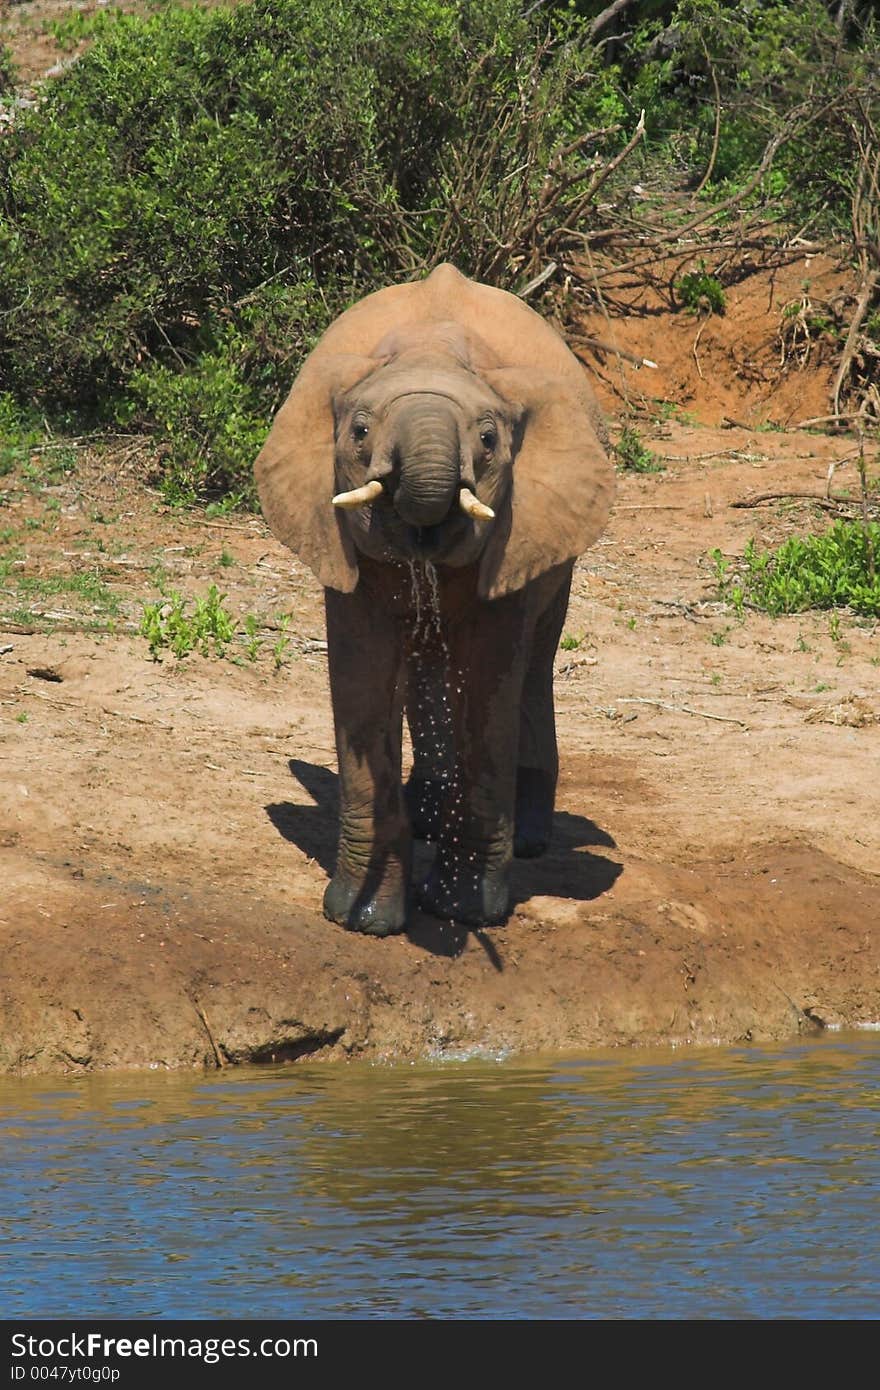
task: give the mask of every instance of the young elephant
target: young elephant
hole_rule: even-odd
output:
[[[353,929],[381,936],[404,928],[410,903],[412,833],[437,841],[434,866],[418,897],[422,908],[438,916],[474,925],[497,923],[507,915],[510,858],[543,853],[550,834],[558,767],[552,692],[553,660],[565,614],[574,559],[593,542],[606,522],[614,487],[605,431],[583,370],[555,332],[516,296],[468,280],[447,264],[421,282],[382,289],[348,310],[329,328],[306,362],[255,464],[263,511],[274,533],[310,567],[325,587],[329,664],[341,793],[338,865],[323,899],[326,916]],[[406,708],[415,762],[405,795],[401,786],[402,711]]]

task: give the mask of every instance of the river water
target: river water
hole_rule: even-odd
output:
[[[465,1060],[413,1065],[303,1065],[194,1074],[88,1076],[74,1080],[0,1080],[0,1316],[14,1317],[166,1317],[719,1318],[785,1317],[876,1318],[880,1315],[880,1033],[860,1033],[782,1046],[599,1054],[575,1059]]]

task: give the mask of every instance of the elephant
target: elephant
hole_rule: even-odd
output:
[[[270,530],[310,568],[324,587],[330,686],[339,770],[340,817],[337,865],[323,898],[327,919],[378,937],[406,929],[414,899],[411,881],[413,837],[434,841],[434,863],[415,900],[427,913],[473,927],[499,924],[508,916],[512,857],[543,854],[550,837],[558,770],[552,667],[567,607],[574,561],[602,532],[611,506],[614,478],[606,429],[584,370],[552,326],[514,294],[470,280],[446,263],[420,281],[380,288],[338,316],[307,358],[254,464],[259,498]],[[404,710],[412,742],[412,773],[402,786]]]

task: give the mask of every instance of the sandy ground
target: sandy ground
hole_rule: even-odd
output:
[[[616,421],[634,420],[666,471],[623,476],[610,530],[578,566],[556,685],[562,767],[554,848],[545,859],[516,864],[514,909],[506,926],[479,933],[420,917],[406,936],[374,941],[325,922],[319,904],[335,850],[335,772],[319,588],[255,519],[171,512],[143,482],[136,444],[99,457],[87,447],[48,449],[0,478],[0,1069],[13,1072],[188,1066],[359,1055],[393,1058],[771,1038],[880,1020],[880,646],[876,624],[819,613],[774,620],[749,612],[742,622],[718,600],[710,549],[735,557],[752,535],[765,545],[828,524],[826,511],[786,496],[746,510],[730,503],[762,493],[822,492],[830,461],[841,460],[835,486],[855,490],[852,443],[790,428],[827,410],[832,353],[810,325],[848,292],[845,277],[829,258],[808,256],[743,277],[730,291],[726,316],[701,322],[624,279],[604,282],[605,313],[584,314],[581,331],[660,362],[657,373],[637,372],[612,354],[578,347]],[[202,597],[214,583],[242,628],[226,655],[152,659],[138,628],[143,606],[171,589]],[[26,79],[59,56],[41,25],[69,5],[42,0],[0,11]]]
[[[81,452],[69,472],[49,455],[3,479],[0,687],[0,874],[0,1067],[12,1071],[195,1065],[312,1055],[396,1057],[581,1048],[593,1045],[772,1038],[826,1025],[869,1023],[880,1019],[880,722],[877,625],[818,613],[774,620],[750,612],[742,622],[717,599],[709,549],[737,554],[752,534],[767,544],[816,523],[811,503],[785,500],[742,511],[729,503],[763,491],[821,491],[830,458],[852,455],[852,440],[664,423],[644,439],[668,460],[663,474],[623,475],[612,527],[578,568],[557,685],[562,770],[554,850],[544,859],[516,865],[514,910],[506,926],[479,933],[419,917],[408,935],[380,941],[351,934],[323,919],[319,904],[335,847],[335,775],[319,588],[256,520],[170,512],[125,463]],[[160,598],[158,583],[193,596],[218,583],[239,622],[255,617],[255,642],[240,634],[223,659],[195,654],[155,662],[135,630],[144,601]],[[274,658],[280,614],[291,614],[280,670]]]

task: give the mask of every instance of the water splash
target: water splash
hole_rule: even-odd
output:
[[[461,702],[466,699],[464,676],[453,660],[442,615],[440,577],[433,563],[408,560],[412,595],[411,628],[409,641],[412,715],[410,720],[418,779],[422,780],[416,811],[429,840],[437,840],[442,823],[443,839],[441,871],[447,882],[455,882],[476,896],[480,892],[480,875],[477,852],[465,849],[465,800],[456,732],[461,726]],[[457,896],[449,902],[451,918],[462,905]]]

